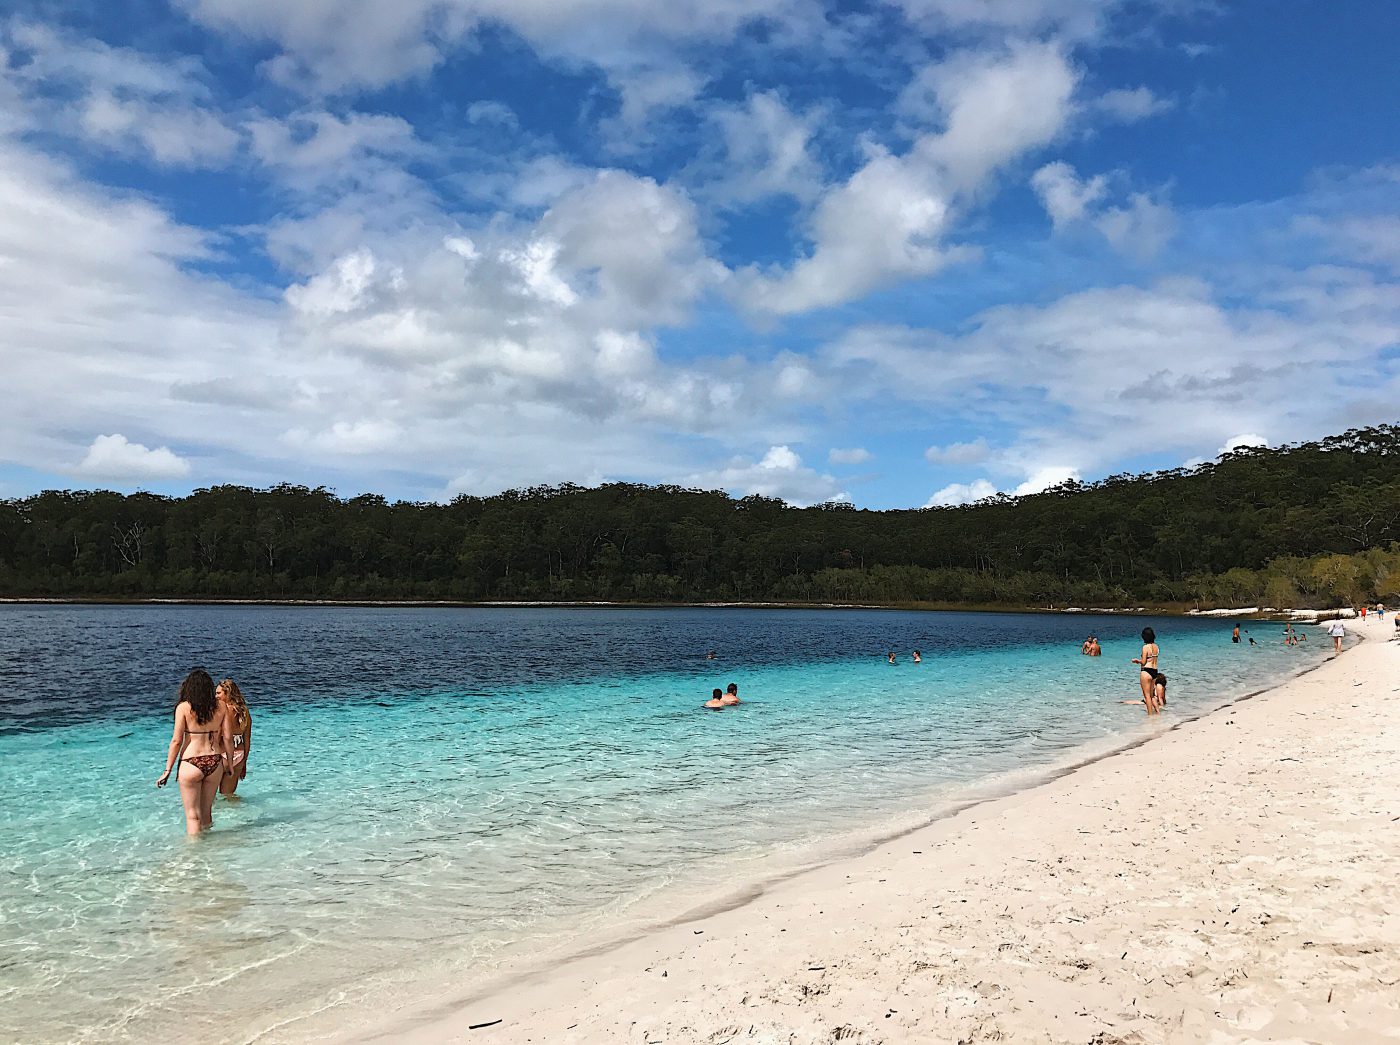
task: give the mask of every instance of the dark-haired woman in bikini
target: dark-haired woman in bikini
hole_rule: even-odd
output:
[[[1150,627],[1145,627],[1140,634],[1144,644],[1139,658],[1134,658],[1131,662],[1140,665],[1140,683],[1143,695],[1143,701],[1149,715],[1158,714],[1160,707],[1156,695],[1156,681],[1158,670],[1160,651],[1155,639],[1155,631]]]
[[[214,684],[208,673],[196,668],[181,684],[165,771],[156,781],[156,787],[163,787],[175,766],[179,766],[177,777],[185,812],[187,835],[194,836],[212,826],[212,807],[221,779],[231,760],[230,715],[216,697]]]

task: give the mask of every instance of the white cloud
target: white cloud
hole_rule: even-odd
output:
[[[182,168],[216,167],[228,160],[240,146],[240,136],[225,115],[208,105],[207,74],[198,60],[187,56],[167,60],[125,48],[114,48],[99,41],[78,38],[46,26],[23,22],[0,23],[0,78],[12,83],[17,99],[32,111],[30,119],[52,130],[120,154],[147,157],[159,165]]]
[[[133,443],[121,434],[96,436],[76,470],[79,474],[93,478],[123,481],[155,479],[177,479],[187,476],[190,471],[189,463],[164,446],[153,449],[139,443]]]
[[[1020,34],[1050,33],[1064,37],[1088,38],[1098,34],[1106,18],[1118,4],[1115,0],[893,0],[912,22],[929,31],[981,30],[996,35],[1013,33]]]
[[[1224,441],[1217,451],[1217,456],[1224,454],[1236,449],[1242,448],[1268,446],[1268,442],[1264,437],[1253,433],[1246,433],[1234,436]]]
[[[1071,111],[1071,98],[1078,76],[1056,45],[1017,45],[1004,54],[961,53],[923,71],[918,80],[943,123],[941,132],[922,134],[903,156],[872,144],[868,161],[845,182],[828,190],[818,201],[810,222],[811,251],[784,272],[745,271],[740,298],[754,312],[786,315],[839,304],[901,278],[927,276],[967,253],[943,244],[959,205],[965,205],[996,169],[1024,153],[1045,144],[1059,134]]]
[[[944,447],[930,446],[925,452],[925,457],[929,462],[937,464],[962,465],[980,464],[991,456],[992,452],[984,436],[972,441],[950,444]]]
[[[701,164],[697,174],[703,177],[702,192],[723,204],[744,205],[777,196],[790,196],[802,201],[813,199],[821,188],[821,169],[811,150],[818,112],[812,111],[799,115],[790,110],[776,91],[750,93],[742,105],[717,106],[707,116],[718,132],[711,140],[721,146],[712,158]]]
[[[1084,219],[1091,206],[1103,199],[1107,192],[1107,176],[1101,175],[1080,181],[1071,165],[1063,162],[1054,162],[1039,169],[1032,177],[1031,183],[1057,230]]]
[[[793,504],[802,505],[849,499],[834,477],[804,466],[799,455],[784,444],[771,447],[758,462],[737,457],[721,470],[691,475],[690,484],[702,487],[718,487],[744,495],[752,494],[780,498]]]
[[[924,506],[926,508],[964,504],[995,496],[998,492],[996,485],[985,479],[978,479],[969,484],[955,483],[947,485],[933,494]]]
[[[1108,205],[1110,176],[1101,174],[1082,181],[1069,163],[1055,162],[1042,167],[1032,178],[1031,183],[1057,230],[1062,231],[1082,222],[1093,225],[1116,250],[1145,260],[1156,255],[1175,234],[1178,223],[1174,212],[1168,204],[1145,193],[1130,193],[1124,206]]]
[[[1095,101],[1093,107],[1114,121],[1122,123],[1133,123],[1169,110],[1175,106],[1171,99],[1159,97],[1148,87],[1140,86],[1132,89],[1113,89],[1106,92]]]
[[[1038,466],[1029,477],[1012,491],[1013,496],[1023,496],[1038,493],[1069,480],[1077,480],[1081,478],[1079,470],[1065,465]]]
[[[832,464],[853,465],[865,463],[872,459],[871,453],[863,448],[856,447],[847,449],[833,448],[829,450],[828,459]]]
[[[207,27],[274,45],[279,52],[263,69],[275,81],[322,94],[382,86],[429,71],[466,43],[480,25],[501,25],[520,35],[546,59],[600,66],[619,84],[630,80],[645,98],[634,96],[632,107],[662,102],[676,96],[674,80],[669,88],[656,86],[669,75],[687,72],[675,53],[691,42],[729,40],[743,26],[759,19],[792,32],[821,23],[820,11],[793,0],[672,0],[666,4],[639,0],[400,0],[390,5],[371,0],[301,0],[293,5],[277,0],[177,0],[190,16]]]
[[[1154,257],[1174,235],[1177,228],[1176,216],[1171,207],[1143,193],[1132,193],[1126,206],[1105,209],[1094,222],[1101,233],[1120,252],[1144,259]]]

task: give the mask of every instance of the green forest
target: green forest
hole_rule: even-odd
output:
[[[539,487],[440,503],[389,502],[373,494],[342,499],[326,488],[216,486],[179,497],[97,491],[50,491],[0,502],[0,593],[7,597],[394,600],[603,600],[661,603],[704,601],[1090,607],[1244,605],[1331,607],[1400,596],[1400,426],[1385,425],[1285,447],[1239,449],[1201,467],[1067,483],[1028,497],[999,496],[960,507],[873,511],[835,502],[801,509],[775,499],[664,486]]]

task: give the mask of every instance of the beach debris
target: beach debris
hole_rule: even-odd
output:
[[[812,965],[808,967],[808,971],[824,971],[826,967],[823,965]]]
[[[503,1019],[497,1019],[495,1020],[469,1025],[468,1029],[471,1030],[481,1029],[497,1025],[503,1022]]]

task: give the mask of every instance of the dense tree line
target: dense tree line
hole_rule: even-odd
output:
[[[1400,569],[1400,426],[1381,426],[1287,447],[1240,449],[1200,467],[1063,485],[1030,497],[999,496],[961,507],[875,512],[835,503],[800,509],[766,497],[733,498],[722,492],[616,483],[594,488],[542,487],[437,503],[390,502],[373,494],[343,500],[324,488],[218,486],[178,498],[99,491],[54,491],[0,502],[0,593],[12,597],[158,597],[361,599],[598,599],[668,602],[709,600],[1115,606],[1188,603],[1332,605],[1397,594]]]

